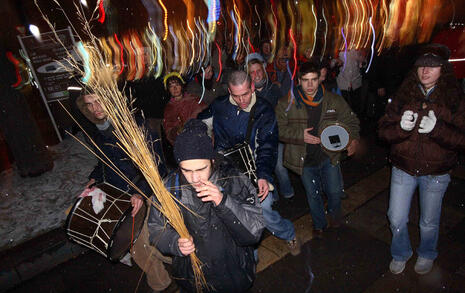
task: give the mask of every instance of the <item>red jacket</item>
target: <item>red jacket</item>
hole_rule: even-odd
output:
[[[163,125],[165,133],[169,142],[173,144],[178,134],[182,129],[185,123],[189,120],[197,117],[197,116],[206,106],[203,102],[199,104],[199,98],[184,92],[183,98],[177,101],[172,97],[165,108],[164,113]]]

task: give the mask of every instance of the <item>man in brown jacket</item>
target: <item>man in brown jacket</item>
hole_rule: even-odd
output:
[[[276,108],[276,115],[278,122],[280,140],[285,143],[284,160],[284,166],[300,175],[305,188],[314,226],[314,237],[321,238],[323,230],[328,227],[325,215],[324,204],[321,194],[323,190],[328,197],[328,212],[333,227],[339,227],[341,203],[341,196],[343,192],[343,181],[340,166],[341,152],[330,152],[322,147],[319,135],[324,128],[337,122],[344,125],[350,136],[350,140],[347,149],[347,155],[352,156],[355,152],[358,144],[359,134],[359,120],[342,97],[324,89],[320,84],[319,79],[320,71],[318,65],[306,61],[299,69],[299,85],[288,95],[288,99],[282,98]]]

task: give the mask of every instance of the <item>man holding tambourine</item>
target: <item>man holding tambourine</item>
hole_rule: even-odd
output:
[[[284,160],[284,166],[300,175],[305,188],[313,222],[314,237],[321,238],[324,229],[329,228],[325,215],[324,203],[321,194],[323,190],[328,198],[328,213],[332,227],[338,227],[340,222],[341,198],[343,191],[343,183],[340,162],[342,151],[346,150],[349,156],[353,155],[357,149],[359,137],[359,120],[344,99],[340,96],[328,91],[319,83],[320,69],[318,65],[307,61],[299,68],[299,85],[289,92],[288,96],[280,100],[276,109],[279,131],[279,139],[285,143]]]

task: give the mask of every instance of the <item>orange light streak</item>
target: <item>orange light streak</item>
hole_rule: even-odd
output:
[[[162,1],[163,0],[159,0],[159,2],[164,12],[164,16],[163,20],[164,26],[164,32],[163,41],[167,41],[166,40],[168,36],[168,12],[166,8],[166,7]]]

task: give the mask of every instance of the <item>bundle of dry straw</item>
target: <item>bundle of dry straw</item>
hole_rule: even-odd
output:
[[[160,204],[153,203],[167,219],[169,223],[179,234],[183,238],[190,238],[189,233],[185,225],[181,211],[172,194],[166,189],[158,172],[157,163],[153,153],[150,149],[144,133],[146,129],[141,129],[137,124],[131,111],[129,106],[128,99],[122,92],[118,90],[117,82],[112,69],[101,64],[95,53],[95,48],[86,48],[91,57],[89,64],[93,74],[87,85],[99,98],[100,103],[111,120],[114,127],[114,133],[118,140],[118,145],[127,155],[141,171],[151,188]],[[190,256],[195,276],[197,291],[200,292],[202,287],[206,285],[206,281],[201,270],[201,262],[193,252]]]
[[[166,189],[158,172],[157,160],[146,139],[145,130],[138,126],[131,112],[129,99],[118,89],[117,76],[112,66],[108,66],[105,62],[109,56],[103,56],[99,39],[92,34],[89,22],[84,16],[83,8],[76,5],[78,17],[82,20],[83,29],[89,41],[83,45],[88,55],[87,69],[91,71],[91,77],[85,85],[99,97],[99,102],[111,121],[114,128],[114,134],[118,140],[118,145],[141,171],[151,188],[159,203],[153,201],[144,194],[138,190],[143,196],[165,216],[168,222],[182,238],[190,238],[189,232],[186,228],[180,208],[175,197]],[[201,262],[195,253],[190,254],[197,292],[208,286],[201,268]],[[85,75],[81,60],[75,58],[73,52],[67,52],[68,57],[67,64],[62,65],[67,69],[76,72],[82,76]],[[100,155],[93,153],[136,189],[138,188],[120,172],[112,162],[106,162]],[[35,0],[35,4],[53,32],[55,32],[55,28],[40,8]],[[64,46],[59,37],[55,34],[56,41]],[[53,0],[60,8],[62,8],[57,0]],[[70,22],[73,31],[78,35],[76,30]],[[66,18],[67,14],[62,10]]]

